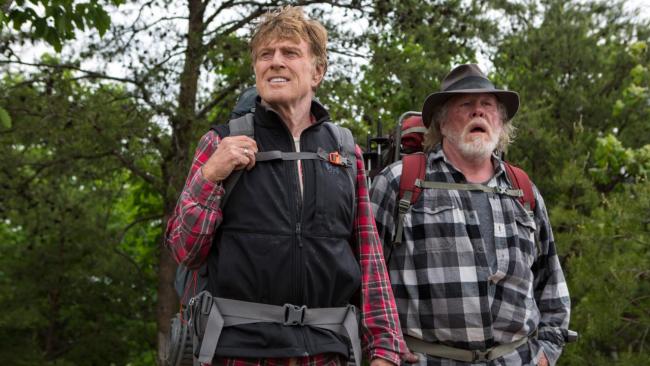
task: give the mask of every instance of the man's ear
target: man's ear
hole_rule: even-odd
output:
[[[316,65],[313,72],[312,77],[312,86],[314,87],[319,86],[322,81],[324,77],[324,67],[322,66]]]

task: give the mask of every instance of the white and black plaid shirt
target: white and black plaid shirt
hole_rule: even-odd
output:
[[[403,243],[391,249],[396,223],[396,207],[402,164],[398,162],[383,170],[375,179],[371,191],[371,199],[378,229],[386,257],[392,252],[389,265],[391,281],[404,334],[428,341],[469,350],[482,350],[502,344],[510,343],[538,331],[539,335],[510,354],[483,364],[490,365],[535,365],[542,349],[552,365],[556,363],[564,344],[560,329],[568,327],[570,308],[569,293],[556,251],[550,224],[544,202],[537,188],[533,187],[536,204],[533,218],[515,198],[486,192],[493,214],[494,252],[488,253],[479,228],[482,219],[472,205],[471,192],[459,190],[424,189],[419,200],[405,213]],[[447,161],[439,144],[427,157],[426,180],[453,183],[467,183],[463,175]],[[511,187],[501,161],[494,155],[495,174],[487,186]],[[467,365],[462,362],[420,355],[420,365]],[[496,257],[496,272],[489,267],[489,256]]]

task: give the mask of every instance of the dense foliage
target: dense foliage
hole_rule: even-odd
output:
[[[267,9],[283,2],[216,2],[192,0],[184,4],[162,0],[133,5],[121,1],[87,2],[88,11],[71,5],[71,1],[2,2],[0,41],[0,252],[0,361],[12,365],[153,364],[164,342],[169,316],[177,307],[170,283],[175,265],[160,247],[164,224],[184,180],[194,144],[210,123],[225,121],[239,91],[253,82],[246,40],[254,20]],[[568,346],[560,365],[640,365],[650,359],[650,135],[645,130],[650,117],[650,23],[624,9],[624,1],[569,2],[561,0],[341,1],[312,5],[307,9],[331,28],[331,68],[317,96],[329,107],[335,119],[352,128],[362,144],[380,120],[386,133],[403,111],[416,110],[453,64],[479,61],[498,85],[520,92],[523,106],[515,119],[519,135],[507,153],[508,159],[525,168],[545,196],[572,297],[572,328],[582,333],[580,342]],[[32,61],[23,58],[27,47],[41,38],[62,51],[56,58],[45,54]],[[340,19],[367,25],[364,32],[341,23]],[[108,65],[120,65],[117,72],[108,72]],[[75,28],[97,30],[81,35]],[[65,45],[76,37],[84,42]]]

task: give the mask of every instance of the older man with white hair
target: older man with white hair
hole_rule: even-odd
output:
[[[512,167],[499,157],[510,142],[514,129],[510,121],[519,109],[519,96],[515,92],[497,89],[475,64],[466,64],[453,69],[443,80],[441,90],[428,96],[423,106],[422,119],[428,130],[425,136],[425,154],[422,158],[423,178],[415,183],[422,194],[404,212],[398,213],[400,195],[400,179],[406,176],[407,164],[400,161],[386,168],[374,180],[371,195],[378,231],[383,242],[403,333],[410,349],[418,354],[420,365],[552,365],[557,362],[567,337],[570,309],[569,294],[557,253],[545,204],[537,188],[525,177],[530,192],[530,203],[520,199],[521,191],[507,172]]]

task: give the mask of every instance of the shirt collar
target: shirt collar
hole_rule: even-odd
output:
[[[256,102],[255,115],[262,125],[269,127],[281,128],[285,127],[279,115],[274,111],[265,107],[261,103],[261,99],[258,95]],[[321,103],[315,100],[311,101],[310,120],[312,124],[318,124],[330,120],[329,113]]]

